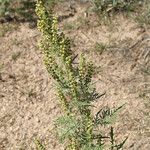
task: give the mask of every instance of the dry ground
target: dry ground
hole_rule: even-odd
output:
[[[73,16],[63,20],[60,24],[61,29],[71,38],[73,42],[72,46],[76,53],[83,52],[87,57],[87,59],[92,60],[98,68],[98,74],[94,75],[94,80],[98,81],[96,84],[97,90],[102,93],[106,91],[106,95],[96,103],[97,108],[93,111],[99,110],[103,106],[108,106],[112,107],[121,105],[126,103],[125,108],[121,111],[117,120],[114,124],[117,135],[116,135],[119,141],[129,135],[129,138],[124,149],[125,150],[150,150],[150,30],[147,28],[141,28],[133,19],[120,15],[119,15],[106,25],[102,25],[98,24],[97,19],[93,13],[86,15],[85,11],[88,6],[76,4],[76,13],[70,11],[68,5],[64,4],[56,8],[58,14],[73,13]],[[60,114],[59,106],[52,82],[46,70],[42,61],[42,54],[36,45],[40,37],[40,33],[35,29],[30,29],[27,22],[19,25],[6,33],[5,35],[0,37],[0,150],[27,150],[36,149],[34,142],[35,138],[40,139],[48,150],[63,150],[63,146],[59,145],[52,133],[53,129],[53,122]],[[61,6],[65,12],[57,10],[62,10]],[[1,26],[5,26],[8,24],[4,24]],[[1,28],[2,33],[4,28]]]

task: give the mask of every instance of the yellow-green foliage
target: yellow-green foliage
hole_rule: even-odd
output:
[[[71,50],[70,40],[58,29],[58,25],[57,18],[50,13],[48,13],[44,5],[46,1],[42,0],[37,0],[36,8],[36,12],[39,18],[38,23],[38,28],[42,34],[42,39],[40,43],[40,47],[43,51],[45,55],[45,60],[44,60],[46,67],[48,71],[55,81],[57,86],[57,91],[59,99],[62,105],[64,111],[64,115],[57,119],[56,124],[57,129],[60,139],[65,145],[66,149],[71,150],[99,150],[103,148],[103,144],[102,140],[104,137],[99,133],[94,133],[94,128],[99,125],[104,124],[102,120],[106,119],[107,115],[104,111],[100,118],[99,115],[102,111],[102,110],[98,112],[97,117],[93,116],[91,110],[92,106],[91,102],[101,97],[91,85],[91,79],[94,72],[92,63],[87,63],[82,53],[77,64],[73,62],[78,58]],[[109,116],[113,115],[116,111],[110,111]],[[113,148],[118,146],[113,144]],[[109,138],[114,137],[111,135]],[[105,122],[106,125],[109,122]]]
[[[45,150],[45,149],[41,142],[37,139],[36,138],[35,142],[37,149],[38,150]]]

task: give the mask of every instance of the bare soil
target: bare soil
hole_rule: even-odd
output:
[[[128,136],[129,137],[125,145],[124,150],[150,150],[150,30],[147,28],[142,28],[132,19],[119,14],[112,20],[105,25],[91,12],[87,15],[85,12],[89,6],[84,4],[75,4],[76,11],[70,9],[70,6],[65,3],[55,8],[59,16],[74,13],[71,17],[66,18],[60,22],[60,28],[73,40],[72,49],[77,53],[84,53],[89,61],[91,60],[99,69],[98,72],[93,79],[96,83],[97,90],[101,93],[106,92],[105,96],[96,102],[96,108],[92,111],[95,112],[104,106],[114,107],[126,104],[123,110],[120,112],[114,125],[117,138],[119,142]],[[40,38],[40,33],[35,29],[30,29],[28,23],[23,23],[18,25],[18,29],[6,32],[5,36],[0,37],[0,123],[0,150],[32,150],[36,149],[34,141],[36,138],[40,140],[48,150],[63,150],[63,146],[59,144],[54,135],[54,121],[61,113],[60,108],[55,91],[55,88],[53,83],[45,68],[42,60],[43,56],[37,45]],[[95,43],[102,43],[107,46],[102,52],[95,48]]]

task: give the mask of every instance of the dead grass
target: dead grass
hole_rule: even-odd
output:
[[[10,24],[6,23],[4,24],[0,24],[0,37],[6,36],[5,35],[6,33],[12,31],[17,30],[18,26],[17,24]]]

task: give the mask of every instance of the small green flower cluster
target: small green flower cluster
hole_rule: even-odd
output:
[[[90,65],[86,64],[85,59],[82,54],[81,57],[79,66],[75,66],[73,63],[73,57],[74,57],[70,47],[70,41],[68,38],[67,39],[63,33],[59,33],[57,25],[58,24],[57,19],[57,18],[51,15],[51,19],[47,19],[49,18],[49,16],[44,6],[44,1],[42,0],[38,0],[37,3],[36,12],[39,18],[38,23],[38,27],[39,29],[42,33],[43,38],[40,44],[40,49],[41,47],[44,51],[45,57],[45,63],[48,71],[61,87],[67,85],[65,86],[69,87],[71,92],[72,92],[73,96],[77,98],[77,91],[79,84],[78,82],[86,82],[83,84],[86,84],[91,81],[92,73],[92,65]],[[80,81],[77,80],[80,79]]]
[[[92,102],[97,99],[101,97],[92,86],[91,82],[92,76],[94,72],[92,63],[87,63],[85,58],[82,53],[79,59],[79,63],[74,63],[74,60],[78,58],[76,57],[71,49],[71,45],[69,39],[65,37],[65,35],[58,30],[58,22],[56,17],[51,14],[49,15],[45,7],[45,0],[37,0],[36,8],[36,12],[39,18],[38,23],[38,28],[42,34],[42,39],[40,43],[40,47],[43,51],[45,55],[45,59],[44,61],[47,69],[50,74],[55,81],[57,86],[57,92],[64,111],[64,116],[60,117],[57,121],[56,125],[61,139],[66,145],[67,150],[86,150],[88,149],[93,150],[97,150],[102,148],[102,144],[98,143],[99,139],[102,139],[103,137],[99,135],[96,136],[94,132],[94,127],[97,127],[98,122],[102,122],[99,118],[95,118],[92,114],[91,108],[92,106]]]

